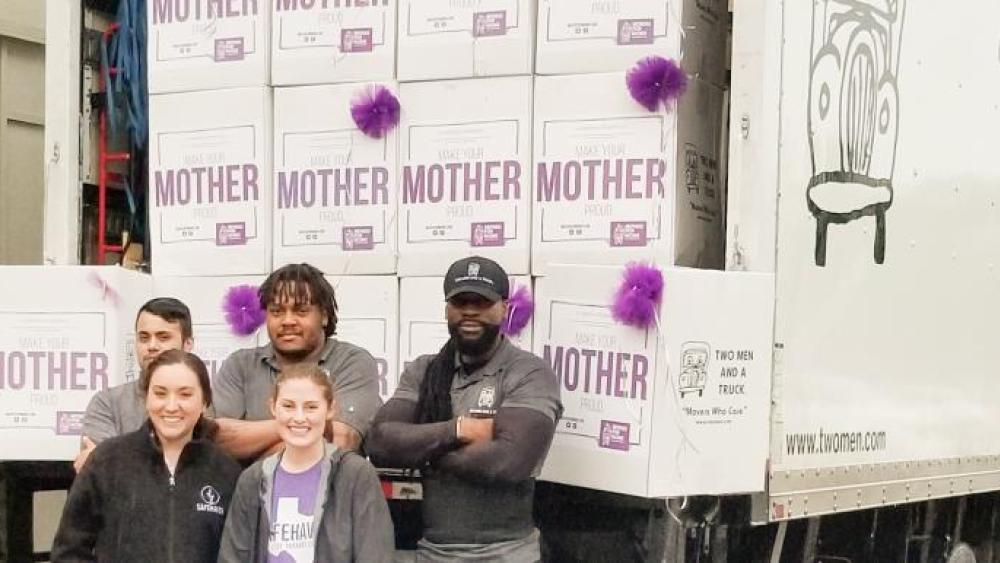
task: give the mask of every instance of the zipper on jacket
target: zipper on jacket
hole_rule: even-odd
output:
[[[168,499],[168,527],[167,560],[172,563],[174,560],[174,548],[175,506],[175,495],[176,483],[174,475],[172,473],[169,478]]]

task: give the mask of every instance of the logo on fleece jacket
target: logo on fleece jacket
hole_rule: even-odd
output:
[[[221,496],[217,490],[212,485],[207,485],[201,488],[200,493],[201,502],[196,503],[196,510],[200,512],[209,512],[221,515],[224,515],[224,508],[220,506]]]

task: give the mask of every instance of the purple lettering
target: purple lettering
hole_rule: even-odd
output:
[[[174,170],[169,170],[162,172],[158,170],[154,174],[155,178],[156,192],[156,203],[157,207],[171,206],[175,205],[174,190]]]
[[[643,191],[640,188],[640,183],[642,179],[642,175],[635,170],[643,165],[643,159],[628,159],[626,162],[626,171],[627,185],[625,195],[626,199],[640,199],[644,197]]]
[[[338,170],[340,169],[334,171],[334,197],[335,205],[342,205],[341,201],[349,205],[349,196],[351,187],[350,176],[350,170]]]
[[[389,171],[383,167],[377,167],[372,169],[372,199],[371,203],[374,205],[382,204],[383,205],[387,204],[389,200],[388,187]]]
[[[504,187],[503,191],[505,199],[520,199],[521,195],[520,185],[521,165],[519,161],[504,161],[503,166],[504,179],[503,182]]]
[[[537,166],[537,175],[536,179],[537,189],[537,201],[551,202],[552,201],[559,201],[561,192],[561,162],[540,162]]]
[[[299,185],[298,179],[299,175],[299,171],[293,171],[289,172],[278,172],[278,209],[293,208],[297,208],[299,205],[298,201]]]
[[[599,394],[612,395],[612,380],[614,376],[614,358],[615,354],[611,352],[603,352],[599,351],[597,355],[596,370],[597,379],[595,386],[594,393]],[[606,365],[602,363],[602,358],[607,360]],[[604,384],[602,390],[602,381]]]
[[[365,176],[370,170],[366,168],[353,168],[353,199],[346,204],[355,206],[362,205],[366,205],[370,202],[365,197],[363,190],[368,187]]]
[[[647,197],[653,197],[654,192],[658,196],[663,196],[665,193],[664,182],[664,178],[666,171],[666,164],[664,160],[660,159],[647,159],[646,165]]]
[[[404,166],[403,171],[403,203],[424,203],[426,198],[425,165],[418,165],[415,170],[409,166]]]
[[[444,168],[439,164],[432,164],[427,171],[427,200],[433,203],[440,202],[444,196]]]
[[[41,360],[45,357],[46,353],[42,351],[30,351],[26,353],[28,359],[32,360],[31,368],[31,372],[33,375],[33,389],[37,390],[41,388],[41,383],[39,380],[40,374],[42,373],[41,366]],[[50,388],[52,384],[50,375]]]
[[[624,383],[628,376],[627,363],[631,354],[625,353],[614,354],[616,367],[615,371],[614,392],[614,397],[625,397],[626,393],[624,387]]]
[[[605,199],[611,199],[611,186],[614,186],[614,199],[621,199],[623,178],[623,163],[621,159],[616,159],[613,161],[603,160],[603,177],[604,195]],[[611,170],[612,162],[614,166],[614,171]]]
[[[582,164],[586,170],[585,174],[587,181],[587,192],[589,200],[595,200],[597,196],[595,183],[597,175],[596,170],[602,162],[598,160],[585,160]]]
[[[581,177],[581,164],[576,161],[570,161],[565,163],[563,168],[564,172],[563,180],[564,196],[567,201],[574,201],[578,199],[581,193],[582,186]]]
[[[36,350],[26,352],[18,351],[0,352],[0,389],[20,390],[25,389],[48,391],[59,390],[98,390],[107,388],[109,361],[107,355],[101,352],[59,351],[46,351]]]
[[[163,23],[172,23],[173,19],[173,4],[174,0],[153,0],[153,24],[155,25]]]
[[[58,379],[58,388],[64,388],[69,368],[69,364],[66,352],[50,352],[48,355],[48,367],[50,388],[57,388],[56,380]]]
[[[82,352],[70,352],[71,362],[71,380],[69,388],[75,390],[86,390],[86,385],[79,383],[79,379],[78,376],[83,376],[86,372],[85,366],[81,365],[88,355]],[[65,389],[65,382],[63,386]]]
[[[15,390],[24,388],[26,378],[25,369],[24,354],[20,352],[11,352],[8,357],[7,364],[7,372],[8,385],[10,389]]]
[[[637,387],[641,388],[641,392],[640,396],[641,400],[645,401],[647,396],[647,382],[646,377],[648,373],[649,366],[648,359],[643,355],[633,354],[631,398],[636,398],[637,394]]]
[[[483,193],[483,162],[467,162],[463,164],[464,182],[464,197],[466,201],[475,200],[498,200],[500,197],[490,198],[488,194]]]
[[[608,159],[604,160],[562,161],[539,162],[536,171],[536,201],[542,202],[575,201],[579,199],[591,200],[630,199],[650,199],[656,195],[664,195],[665,161],[661,159]]]
[[[243,175],[244,201],[259,201],[259,184],[258,186],[259,172],[258,167],[254,164],[247,164],[243,166]]]

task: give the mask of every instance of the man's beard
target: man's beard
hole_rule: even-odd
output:
[[[500,331],[500,325],[481,323],[482,329],[482,333],[476,339],[471,339],[463,338],[459,332],[459,322],[448,323],[448,330],[454,342],[459,353],[472,358],[481,356],[489,352],[496,342],[499,337]]]

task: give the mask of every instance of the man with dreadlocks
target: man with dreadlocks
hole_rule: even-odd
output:
[[[212,384],[215,415],[220,427],[217,442],[232,455],[240,459],[253,459],[280,443],[277,424],[269,411],[269,400],[277,374],[286,366],[303,363],[317,363],[331,378],[337,400],[337,415],[333,423],[333,441],[342,448],[357,449],[381,403],[378,393],[378,377],[375,359],[362,348],[334,338],[337,322],[337,305],[333,289],[320,270],[308,264],[289,264],[273,272],[260,287],[260,303],[267,313],[267,330],[270,343],[262,347],[238,350],[224,361]]]
[[[532,519],[534,483],[546,455],[562,408],[557,377],[542,359],[513,345],[499,330],[507,315],[508,277],[500,265],[483,257],[470,257],[451,264],[444,282],[445,312],[450,338],[437,355],[420,356],[405,369],[395,394],[376,415],[367,448],[377,466],[420,468],[423,478],[423,539],[419,542],[417,561],[460,561],[464,560],[525,562],[539,560],[539,535]]]

